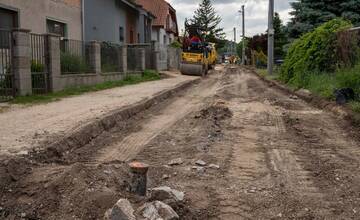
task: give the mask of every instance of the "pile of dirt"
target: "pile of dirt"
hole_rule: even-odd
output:
[[[225,102],[219,101],[214,104],[206,108],[201,110],[199,114],[195,116],[196,118],[207,119],[211,119],[215,121],[224,120],[232,117],[233,115],[230,109],[226,106]]]

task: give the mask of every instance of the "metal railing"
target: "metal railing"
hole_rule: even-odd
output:
[[[49,77],[48,77],[47,52],[47,48],[46,47],[47,43],[46,36],[38,34],[35,34],[31,33],[30,36],[31,61],[31,68],[32,86],[32,90],[33,94],[44,94],[48,92],[49,90],[48,85],[49,85],[48,81]]]
[[[12,69],[12,35],[11,31],[7,30],[4,30],[0,29],[0,102],[7,101],[12,98],[15,94],[14,83],[14,79]]]
[[[60,42],[61,55],[60,59],[61,63],[61,70],[62,74],[70,74],[87,73],[91,71],[91,69],[89,63],[89,59],[88,52],[89,54],[88,45],[83,41],[67,39],[62,39]]]
[[[120,53],[121,45],[116,44],[108,42],[102,42],[101,45],[101,68],[103,73],[120,72],[121,72],[121,65],[120,58],[121,54]]]

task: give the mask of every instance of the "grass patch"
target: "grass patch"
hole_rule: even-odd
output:
[[[296,80],[291,80],[287,85],[297,88],[304,88],[309,90],[313,93],[326,98],[330,99],[334,99],[334,94],[333,94],[336,89],[345,88],[352,88],[356,94],[360,94],[360,62],[352,68],[343,68],[339,69],[333,73],[319,73],[315,72],[309,73],[305,72],[297,76]]]
[[[267,71],[267,69],[261,68],[257,68],[256,70],[259,75],[267,79],[272,80],[278,80],[279,75],[280,71],[280,67],[279,66],[275,66],[273,71],[273,75],[269,75]]]
[[[360,113],[360,102],[358,101],[353,101],[355,102],[351,102],[350,105],[351,109],[355,112]]]
[[[140,75],[127,75],[124,79],[116,81],[110,81],[101,83],[91,86],[84,86],[68,88],[62,91],[41,95],[19,96],[12,100],[11,103],[16,104],[31,104],[46,103],[59,100],[63,98],[71,96],[80,95],[87,92],[92,92],[119,87],[136,84],[143,82],[158,80],[162,77],[155,71],[150,70],[146,70]]]

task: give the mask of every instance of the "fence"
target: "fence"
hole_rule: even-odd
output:
[[[60,57],[61,69],[61,73],[64,74],[71,74],[86,73],[91,72],[91,69],[89,63],[89,59],[88,52],[89,54],[88,46],[85,42],[77,40],[63,39],[60,42],[61,55]]]
[[[115,44],[107,42],[103,42],[102,44],[101,42],[101,69],[103,73],[107,73],[122,72],[122,64],[120,59],[121,55],[120,51],[121,47],[120,45]]]
[[[10,99],[15,95],[14,82],[14,77],[12,69],[12,35],[11,31],[3,30],[0,29],[0,102],[9,100]]]
[[[144,59],[141,54],[142,49],[145,53],[145,69],[146,67],[146,51],[149,47],[151,52],[151,45],[149,44],[129,44],[131,45],[127,45],[127,67],[129,71],[138,72],[138,71],[142,71],[143,67],[142,67]]]
[[[30,36],[31,63],[31,70],[32,90],[33,94],[44,94],[48,92],[49,90],[49,84],[48,80],[49,76],[47,61],[47,51],[46,53],[47,48],[46,47],[47,43],[46,36],[44,35],[35,34],[31,33]]]

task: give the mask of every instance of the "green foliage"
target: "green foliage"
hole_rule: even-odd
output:
[[[81,56],[73,54],[66,52],[61,52],[61,59],[60,57],[61,65],[61,72],[64,73],[85,73],[89,71],[89,67],[87,65],[85,60]]]
[[[288,23],[288,30],[290,37],[296,38],[300,36],[305,33],[309,32],[313,30],[324,23],[333,19],[341,17],[350,21],[356,26],[360,26],[360,0],[346,0],[348,1],[340,0],[316,0],[318,1],[310,0],[297,0],[296,2],[292,2],[291,5],[294,10],[290,13],[292,16],[291,22]]]
[[[356,101],[354,101],[350,103],[350,105],[351,109],[355,112],[360,113],[360,102]]]
[[[249,44],[249,39],[247,38],[243,39],[242,38],[241,42],[239,42],[236,46],[236,51],[238,56],[242,59],[242,53],[243,45],[243,41],[245,41],[245,48],[248,48]]]
[[[257,68],[266,68],[267,66],[267,57],[264,53],[263,51],[257,52],[258,51],[254,51],[255,64]]]
[[[280,79],[285,82],[294,81],[295,84],[300,84],[306,74],[313,72],[332,72],[344,63],[339,57],[337,53],[338,42],[337,41],[337,33],[352,26],[350,23],[341,19],[335,19],[326,23],[314,30],[314,31],[304,35],[293,43],[288,52],[281,70]]]
[[[327,98],[334,98],[333,95],[335,89],[344,88],[352,88],[356,94],[360,94],[360,63],[351,68],[342,68],[337,70],[333,73],[321,73],[317,72],[307,73],[304,72],[298,80],[291,81],[291,85],[297,88],[305,88],[309,90],[314,93]]]
[[[31,63],[31,72],[35,73],[44,72],[45,68],[45,65],[40,62],[41,61],[36,60],[32,60]]]
[[[219,25],[222,19],[221,18],[216,12],[211,0],[202,0],[198,8],[195,12],[193,17],[191,20],[192,23],[198,25],[206,31],[206,38],[205,36],[206,41],[217,43],[219,39],[224,39],[225,35],[224,31],[223,33],[223,28],[220,28]]]
[[[285,29],[285,26],[284,26],[279,14],[277,13],[275,13],[274,22],[275,37],[274,48],[274,55],[275,59],[279,59],[284,57],[285,55],[284,49],[284,45],[286,45],[288,41],[287,36]],[[264,50],[262,51],[267,51],[265,50]]]
[[[182,48],[182,44],[178,41],[174,41],[168,46],[175,48]]]
[[[146,70],[141,74],[128,74],[123,80],[113,81],[109,81],[91,86],[84,86],[68,88],[62,91],[42,95],[20,96],[16,97],[12,102],[18,104],[28,104],[45,103],[59,100],[63,98],[76,95],[80,95],[87,92],[92,92],[97,91],[130,85],[148,81],[158,80],[162,77],[156,71],[150,70]]]

